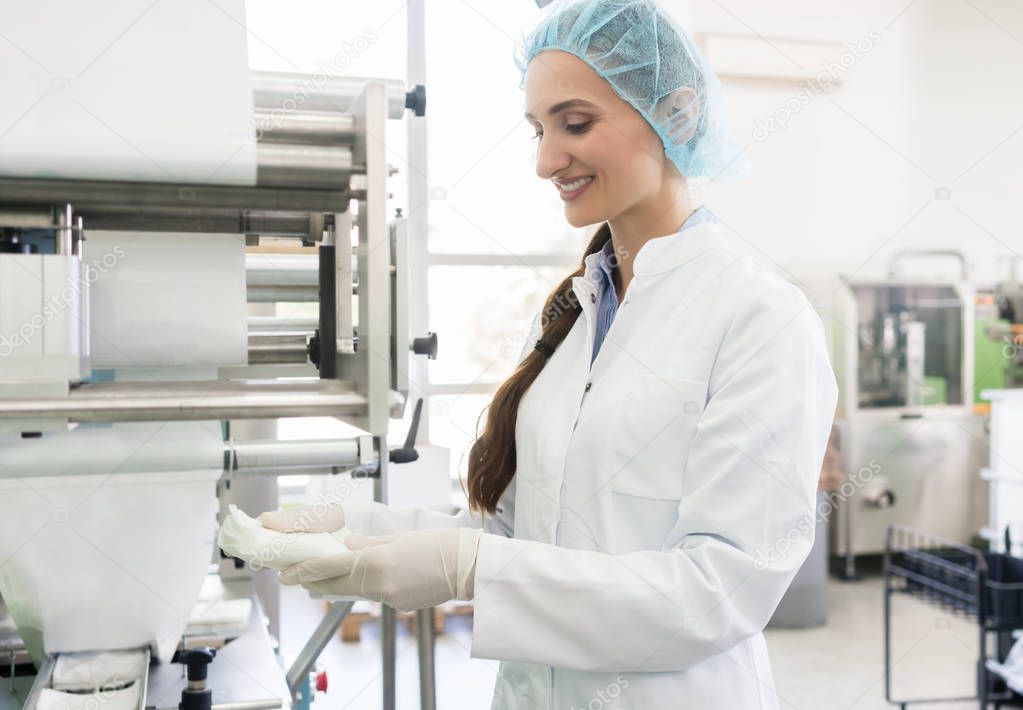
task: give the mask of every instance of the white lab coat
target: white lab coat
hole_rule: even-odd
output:
[[[800,290],[725,246],[713,222],[644,243],[633,262],[634,274],[598,356],[590,367],[597,295],[596,254],[586,258],[587,274],[572,283],[584,311],[521,401],[516,424],[517,471],[495,515],[485,520],[476,570],[472,656],[502,661],[493,704],[494,710],[679,708],[740,710],[778,707],[763,629],[812,545],[817,482],[836,404],[837,391],[820,320]],[[377,534],[466,523],[468,517],[345,505],[348,524],[354,530]],[[524,355],[539,335],[536,320]]]

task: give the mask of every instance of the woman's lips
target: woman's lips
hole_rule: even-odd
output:
[[[564,201],[572,201],[579,197],[591,185],[594,180],[593,176],[587,176],[585,184],[571,191],[565,191],[558,187],[560,197]],[[570,184],[578,181],[569,181]]]

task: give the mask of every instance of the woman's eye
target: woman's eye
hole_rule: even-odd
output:
[[[582,122],[584,123],[570,124],[565,124],[565,130],[572,134],[580,134],[585,132],[590,126],[592,122]],[[532,138],[538,140],[543,138],[543,131],[537,129]]]

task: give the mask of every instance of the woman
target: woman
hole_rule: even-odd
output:
[[[322,592],[369,597],[409,611],[453,599],[474,599],[473,656],[502,660],[494,708],[666,708],[776,708],[777,702],[762,630],[812,545],[816,485],[837,397],[820,321],[800,291],[724,246],[712,214],[689,198],[687,180],[742,168],[742,157],[726,136],[718,83],[687,36],[650,0],[588,0],[557,3],[528,38],[520,60],[528,117],[538,137],[536,173],[559,189],[571,225],[600,224],[579,268],[550,293],[515,372],[497,389],[482,433],[470,451],[468,494],[475,516],[392,510],[380,504],[334,507],[326,517],[308,511],[263,514],[263,525],[277,529],[350,530],[375,537],[351,537],[352,554],[306,562],[287,570],[280,579]]]

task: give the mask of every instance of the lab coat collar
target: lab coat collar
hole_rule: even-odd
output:
[[[723,244],[717,222],[707,221],[678,231],[672,234],[651,239],[645,242],[633,259],[633,277],[641,277],[663,273],[682,266],[710,250]],[[587,256],[584,261],[585,267],[583,276],[573,277],[573,289],[584,308],[595,299],[602,274],[599,262],[602,253],[598,251]]]
[[[721,246],[720,232],[716,222],[702,222],[687,229],[682,229],[670,235],[653,238],[644,243],[634,258],[633,263],[633,276],[644,276],[662,273],[679,267],[691,261],[712,248]]]

